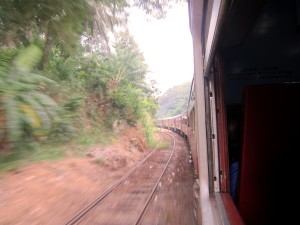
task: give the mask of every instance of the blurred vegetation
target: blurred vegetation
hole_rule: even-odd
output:
[[[154,126],[152,122],[158,107],[154,97],[156,89],[145,82],[145,76],[148,70],[142,54],[127,29],[127,22],[129,1],[121,0],[108,1],[96,0],[54,0],[50,1],[38,0],[1,0],[0,5],[0,153],[1,169],[13,168],[14,163],[21,165],[25,159],[30,161],[63,157],[70,148],[98,143],[107,144],[115,137],[112,129],[113,123],[117,121],[126,121],[129,126],[143,125],[144,132],[150,145],[153,140]],[[130,3],[143,9],[156,17],[163,17],[169,1],[135,0]]]
[[[160,118],[176,116],[181,114],[187,110],[187,106],[190,92],[191,84],[191,82],[187,82],[181,85],[175,86],[167,90],[164,94],[160,96],[158,100],[159,104],[159,108],[157,112],[157,117]]]
[[[166,141],[162,141],[158,146],[158,149],[163,149],[170,148],[172,146],[171,142]]]

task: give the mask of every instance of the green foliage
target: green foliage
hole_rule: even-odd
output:
[[[147,70],[147,65],[145,64],[143,56],[134,42],[131,36],[127,33],[122,33],[115,46],[116,48],[116,52],[109,60],[105,75],[108,77],[108,86],[107,90],[109,99],[112,101],[113,106],[119,109],[119,118],[125,119],[130,123],[134,125],[136,122],[144,117],[144,112],[149,112],[154,115],[156,108],[155,103],[147,86],[144,81]]]
[[[179,2],[180,0],[175,1],[165,0],[159,0],[161,1],[153,0],[134,0],[133,3],[134,5],[139,7],[145,11],[146,13],[151,15],[157,18],[161,18],[165,17],[166,13],[166,8],[167,10],[170,6],[170,2]]]
[[[110,108],[108,112],[108,113],[104,119],[104,124],[107,129],[111,129],[112,127],[113,122],[118,119],[119,119],[119,114],[116,109],[112,108]]]
[[[68,99],[69,100],[64,103],[64,109],[71,112],[77,111],[82,105],[82,102],[83,98],[81,97],[76,97],[78,98],[74,98]]]
[[[166,141],[161,141],[158,146],[158,149],[165,149],[170,147],[171,145],[171,143]]]
[[[0,85],[0,104],[3,108],[4,118],[4,124],[0,124],[1,132],[4,136],[7,136],[8,140],[15,143],[31,136],[42,137],[51,126],[51,121],[56,115],[58,111],[57,104],[47,95],[46,90],[48,85],[54,85],[55,83],[51,80],[39,75],[30,72],[37,63],[41,55],[39,49],[34,46],[30,46],[19,53],[14,59],[13,64],[7,72],[0,69],[0,74],[1,78]],[[26,60],[29,55],[30,59]]]
[[[104,165],[106,160],[104,157],[98,157],[94,160],[93,161],[94,163],[98,165]]]
[[[155,124],[154,126],[153,116],[148,113],[147,111],[143,111],[143,114],[141,118],[141,121],[144,128],[144,132],[146,137],[147,143],[149,146],[153,147],[155,145],[156,141],[154,137],[154,133],[156,128]]]
[[[138,6],[149,14],[159,18],[165,15],[165,9],[170,5],[168,0],[159,1],[147,0],[136,0],[129,2],[126,0],[102,1],[98,0],[53,0],[49,1],[41,0],[28,0],[24,1],[10,0],[2,0],[0,3],[0,48],[5,47],[22,45],[27,46],[35,40],[41,37],[45,40],[41,65],[44,70],[50,51],[50,49],[57,46],[65,52],[71,54],[75,45],[79,43],[80,37],[84,36],[83,42],[90,52],[96,52],[110,53],[110,34],[115,34],[115,28],[126,28],[128,15],[127,9],[130,5]]]
[[[14,48],[9,48],[1,50],[0,55],[0,67],[2,71],[8,72],[9,69],[14,57],[17,55],[18,51],[18,49]]]
[[[145,77],[147,70],[147,66],[144,61],[144,59],[133,39],[128,33],[122,33],[115,46],[116,48],[115,54],[108,60],[108,65],[106,68],[105,74],[108,79],[107,87],[108,99],[112,102],[112,106],[116,109],[113,114],[116,119],[125,119],[129,125],[134,126],[140,121],[145,129],[145,134],[148,144],[152,144],[153,140],[154,124],[153,126],[152,118],[155,114],[158,107],[157,104],[152,96],[152,92],[145,82]],[[113,118],[109,120],[113,123]]]
[[[61,87],[64,89],[60,91],[58,96],[60,100],[59,101],[60,110],[59,110],[58,114],[53,121],[51,129],[48,135],[48,140],[51,142],[63,142],[68,141],[75,137],[79,134],[79,130],[84,126],[84,122],[81,113],[82,110],[85,105],[86,98],[83,91],[80,88],[80,84],[81,83],[77,84],[76,80],[71,79],[70,82],[61,82]]]
[[[30,72],[39,62],[41,58],[42,54],[41,50],[37,47],[34,45],[32,45],[26,48],[17,55],[14,61],[15,61],[15,65],[17,69],[26,72]]]
[[[14,151],[7,154],[0,155],[0,175],[2,171],[3,172],[8,171],[10,170],[13,170],[25,164],[26,160],[25,159],[28,155],[23,153],[19,151]]]
[[[104,95],[106,93],[107,89],[108,78],[104,75],[106,68],[106,60],[103,56],[95,54],[90,57],[82,57],[81,60],[80,65],[81,65],[76,72],[76,76],[84,81],[84,84],[86,91],[91,92],[100,93]]]
[[[93,129],[91,131],[87,132],[82,131],[78,136],[75,141],[75,144],[79,145],[88,146],[96,144],[100,144],[104,145],[104,146],[109,144],[113,141],[114,137],[114,135],[111,130],[108,130],[101,127],[93,127]]]
[[[35,36],[39,36],[40,33],[51,32],[52,39],[58,40],[56,41],[67,46],[73,44],[73,40],[82,32],[84,23],[85,22],[91,19],[91,8],[86,0],[79,0],[75,1],[71,0],[63,0],[65,1],[57,0],[48,1],[40,0],[30,0],[22,1],[2,0],[0,4],[0,20],[2,25],[0,30],[1,44],[6,45],[13,43],[17,45],[21,43],[30,43]]]
[[[42,144],[35,144],[31,142],[26,145],[14,150],[6,154],[0,153],[0,174],[6,171],[11,171],[16,170],[22,166],[26,165],[33,162],[45,161],[54,160],[58,160],[64,157],[66,152],[69,148],[69,146]]]
[[[106,144],[112,141],[111,125],[115,120],[124,119],[132,126],[142,123],[149,144],[154,142],[153,136],[154,128],[152,121],[157,109],[157,104],[152,96],[156,88],[147,84],[144,79],[148,69],[143,56],[135,42],[128,32],[115,33],[114,28],[126,28],[127,13],[125,9],[129,4],[124,0],[111,1],[87,0],[54,0],[50,1],[38,0],[19,1],[13,0],[2,0],[0,4],[0,76],[0,143],[14,143],[14,147],[22,152],[22,144],[28,143],[27,149],[35,149],[37,141],[50,154],[56,155],[55,151],[46,145],[66,142],[78,145]],[[137,0],[135,3],[151,13],[155,7],[162,9],[158,3]],[[110,34],[114,34],[116,40],[115,45],[111,45]],[[47,154],[36,153],[42,158],[48,158]],[[106,123],[108,130],[102,127]],[[27,156],[22,153],[21,158]]]
[[[158,101],[160,106],[157,112],[157,117],[159,118],[170,117],[181,114],[182,113],[187,109],[188,100],[190,92],[191,82],[187,82],[183,84],[173,87],[165,92],[162,96],[160,96]]]
[[[76,59],[77,55],[75,55],[71,57],[66,58],[66,57],[62,51],[57,47],[56,47],[52,49],[51,56],[48,66],[48,71],[52,73],[51,74],[55,80],[60,81],[69,79],[75,72],[77,67],[78,67],[78,61],[80,61]]]
[[[71,123],[62,119],[58,119],[54,121],[51,129],[48,135],[48,138],[50,142],[54,142],[58,143],[59,142],[65,142],[70,140],[76,136],[74,128]]]

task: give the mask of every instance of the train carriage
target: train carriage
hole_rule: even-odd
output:
[[[189,105],[184,120],[182,114],[178,117],[166,119],[162,122],[177,130],[181,129],[188,138],[198,178],[197,183],[199,187],[198,210],[198,218],[201,224],[276,224],[280,219],[284,219],[285,223],[289,223],[296,214],[288,201],[288,193],[293,190],[293,183],[288,177],[297,177],[296,161],[295,152],[300,149],[299,143],[300,111],[299,103],[300,95],[300,2],[291,0],[189,0],[190,28],[193,39],[194,59],[194,77],[190,97]]]

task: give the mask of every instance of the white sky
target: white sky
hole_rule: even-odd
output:
[[[129,29],[139,47],[144,54],[145,60],[148,65],[151,72],[147,75],[148,79],[156,80],[157,84],[157,88],[159,88],[162,93],[173,86],[181,84],[187,81],[191,81],[193,73],[193,59],[192,40],[189,28],[188,13],[187,3],[181,3],[183,4],[173,6],[167,14],[166,18],[159,20],[155,19],[147,20],[145,14],[138,9],[134,9],[130,11],[129,24]]]

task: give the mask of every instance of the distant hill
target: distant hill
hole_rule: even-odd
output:
[[[172,88],[167,90],[163,95],[159,97],[158,101],[160,106],[157,113],[157,118],[170,117],[181,114],[182,113],[186,110],[188,102],[189,94],[190,90],[191,82],[186,82],[184,84],[172,87]]]

